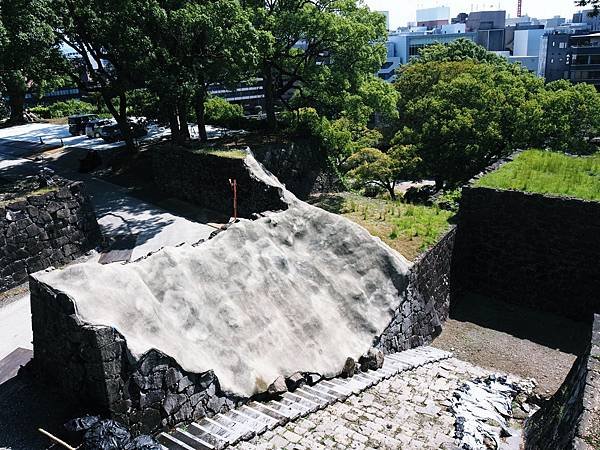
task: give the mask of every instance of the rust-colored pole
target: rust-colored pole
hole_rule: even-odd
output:
[[[235,221],[237,218],[237,183],[236,179],[230,179],[229,181],[231,187],[233,191],[233,217]]]

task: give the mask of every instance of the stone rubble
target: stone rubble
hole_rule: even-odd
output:
[[[532,394],[535,382],[527,380],[510,380],[505,376],[492,375],[482,378],[477,378],[467,381],[458,387],[452,396],[452,405],[451,410],[456,418],[455,427],[456,431],[455,435],[459,442],[459,447],[466,450],[477,449],[498,449],[502,442],[501,436],[511,436],[509,421],[512,417],[512,404],[518,395],[524,393],[528,396]]]

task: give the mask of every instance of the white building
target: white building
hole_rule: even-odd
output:
[[[520,30],[518,29],[514,31],[514,37],[513,56],[518,57],[535,56],[535,57],[539,56],[541,37],[548,31],[544,29],[528,29]]]

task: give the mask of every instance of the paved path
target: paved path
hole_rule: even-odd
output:
[[[32,349],[32,333],[29,295],[24,295],[6,303],[0,303],[0,359],[2,359],[19,347],[27,349]]]
[[[357,396],[351,396],[344,402],[336,403],[327,408],[304,418],[272,430],[234,447],[240,450],[273,449],[303,450],[336,449],[457,449],[454,438],[455,420],[449,410],[452,394],[461,383],[476,377],[487,376],[490,372],[454,358],[422,366],[410,371],[406,371],[380,383]],[[502,443],[500,449],[519,449],[520,435],[514,435],[509,442]]]
[[[169,450],[224,449],[250,450],[267,449],[308,450],[331,449],[458,449],[455,434],[456,418],[452,411],[454,394],[465,382],[490,375],[490,371],[471,365],[433,347],[421,347],[387,356],[381,369],[358,374],[349,379],[336,379],[320,382],[311,387],[304,386],[291,393],[284,394],[280,400],[263,403],[252,402],[235,410],[196,422],[159,437],[159,441]],[[512,437],[499,439],[498,450],[518,450],[521,442],[520,431],[511,429]],[[479,411],[483,410],[481,417],[494,417],[498,405],[481,401],[476,404]]]
[[[65,178],[84,181],[95,208],[98,221],[105,236],[136,235],[136,244],[132,250],[131,259],[137,259],[166,246],[174,246],[183,243],[194,243],[207,238],[216,228],[208,224],[191,221],[183,217],[169,213],[161,208],[131,196],[128,189],[90,176],[65,169],[47,162],[35,162],[15,155],[11,146],[3,146],[0,141],[0,173],[36,174],[43,166],[49,166]],[[32,140],[38,135],[61,126],[49,126],[45,124],[33,124],[15,128],[13,136],[16,139]],[[1,131],[0,135],[7,140],[11,136],[6,129]],[[55,135],[60,135],[60,129],[54,131]]]

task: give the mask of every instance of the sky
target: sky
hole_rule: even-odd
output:
[[[371,9],[389,11],[390,15],[390,28],[395,29],[400,26],[405,26],[408,21],[415,21],[416,9],[440,6],[450,6],[451,16],[455,17],[459,12],[469,12],[473,10],[492,10],[503,9],[507,11],[507,17],[516,17],[517,7],[517,0],[392,0],[364,0]],[[572,18],[572,14],[581,8],[575,8],[573,0],[523,0],[523,14],[540,19],[548,18],[559,15],[568,19]]]

